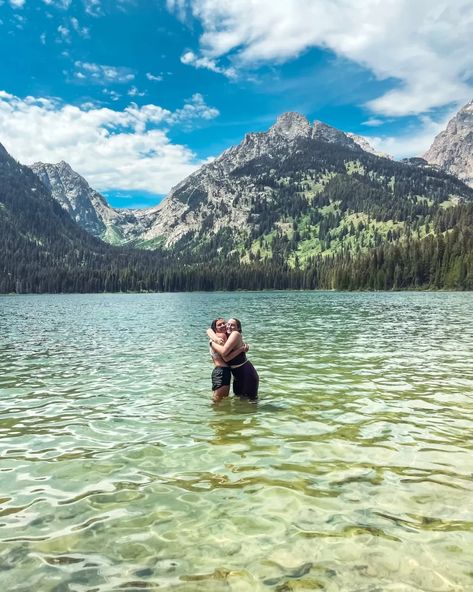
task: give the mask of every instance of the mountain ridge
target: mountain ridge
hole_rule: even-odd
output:
[[[276,168],[289,157],[301,149],[300,142],[319,142],[341,146],[356,154],[365,152],[361,146],[344,132],[317,120],[311,125],[305,116],[296,112],[286,112],[279,116],[267,132],[247,133],[241,143],[231,147],[211,162],[203,166],[176,185],[156,209],[157,217],[150,229],[143,234],[143,242],[152,241],[164,236],[165,244],[169,246],[181,239],[187,233],[197,230],[202,221],[199,217],[190,219],[187,224],[176,225],[176,220],[183,221],[188,211],[189,202],[195,203],[196,198],[212,186],[210,196],[214,209],[229,186],[228,179],[236,170],[257,159],[263,159],[274,162]],[[244,208],[234,213],[232,224],[240,227],[245,224],[247,213]],[[185,189],[189,183],[194,183],[190,190]],[[217,230],[225,225],[222,221]],[[225,202],[224,207],[228,208],[229,204]],[[240,187],[242,194],[245,188]]]
[[[446,129],[439,133],[435,138],[431,146],[423,156],[424,159],[431,164],[439,166],[451,174],[456,176],[470,186],[473,187],[473,100],[460,109],[448,123]]]
[[[355,162],[351,149],[305,137],[295,140],[295,151],[284,160],[276,178],[264,155],[234,170],[229,183],[238,185],[251,183],[259,199],[252,203],[253,194],[238,196],[247,201],[245,209],[255,223],[248,228],[212,228],[212,220],[205,219],[195,235],[184,236],[170,249],[157,244],[156,252],[107,245],[77,225],[30,168],[21,165],[0,148],[0,293],[159,291],[261,289],[386,289],[429,288],[473,289],[473,191],[457,180],[439,171],[424,170],[374,157],[360,150]],[[205,195],[200,194],[193,205],[205,204]],[[272,167],[279,159],[269,159]]]
[[[85,178],[72,169],[70,165],[63,160],[56,164],[37,162],[29,166],[31,170],[35,173],[65,211],[83,228],[94,236],[112,244],[124,244],[132,242],[138,238],[153,221],[153,208],[139,209],[117,209],[110,206],[104,196],[90,186]]]
[[[281,211],[280,220],[272,220],[278,229],[290,222],[287,205],[280,201],[283,192],[285,201],[303,199],[299,206],[306,210],[317,206],[318,195],[322,195],[334,176],[345,176],[345,185],[358,183],[355,192],[360,192],[360,181],[368,193],[376,175],[380,180],[375,190],[384,192],[386,203],[395,196],[394,190],[386,186],[387,179],[382,180],[383,175],[406,177],[407,184],[414,175],[431,185],[438,183],[459,185],[453,178],[448,181],[441,173],[430,168],[415,174],[410,165],[393,161],[364,150],[344,132],[317,121],[312,126],[305,117],[296,113],[282,114],[268,131],[246,134],[242,142],[225,151],[216,159],[200,168],[178,184],[158,207],[156,221],[143,236],[143,241],[158,241],[170,248],[184,238],[192,240],[205,230],[205,234],[245,234],[258,236],[258,226],[263,235],[272,229],[264,231],[261,219],[264,215],[274,218],[275,203]],[[424,188],[416,186],[415,190],[422,194]],[[464,187],[458,191],[470,195]],[[431,199],[426,195],[423,200]]]
[[[72,169],[68,163],[62,161],[56,164],[38,162],[29,166],[39,177],[55,198],[77,223],[95,236],[113,244],[134,244],[153,245],[158,235],[159,219],[162,211],[167,209],[160,204],[147,209],[124,209],[112,208],[101,194],[90,186],[85,178]],[[318,140],[342,145],[354,151],[363,150],[381,156],[363,137],[343,132],[316,119],[312,125],[304,115],[296,112],[287,112],[280,115],[267,132],[248,132],[240,144],[230,147],[215,159],[203,166],[216,177],[230,174],[234,167],[228,164],[237,154],[238,160],[235,167],[262,156],[271,157],[269,144],[282,142],[290,146],[302,138]],[[200,173],[202,167],[171,189],[169,196],[178,190],[189,179]],[[167,224],[172,217],[168,213],[162,226]],[[175,216],[183,215],[179,208],[175,207]],[[240,157],[244,146],[245,158]],[[175,240],[181,238],[177,232]]]
[[[124,243],[142,248],[195,253],[195,261],[204,256],[202,249],[209,249],[208,253],[238,253],[241,261],[249,261],[254,257],[270,257],[281,248],[280,239],[292,246],[285,252],[291,265],[307,264],[310,257],[319,254],[327,256],[346,248],[353,249],[359,240],[362,250],[372,248],[382,240],[390,241],[412,227],[418,232],[428,233],[429,221],[440,206],[440,201],[432,200],[430,193],[444,193],[443,201],[450,207],[462,199],[469,199],[468,190],[419,157],[402,164],[380,155],[359,137],[341,131],[317,120],[311,124],[305,116],[295,112],[282,113],[266,132],[247,133],[239,144],[231,147],[177,184],[161,204],[143,211],[119,211],[109,207],[104,198],[66,164],[51,165],[37,164],[32,166],[41,176],[47,172],[46,185],[51,187],[53,195],[74,215],[78,197],[86,195],[90,211],[94,205],[101,225],[93,234],[111,243]],[[68,193],[67,188],[75,183],[80,185]],[[413,212],[425,222],[420,226]],[[63,196],[54,193],[59,188]],[[441,189],[450,185],[452,190]],[[55,175],[63,177],[55,181]]]

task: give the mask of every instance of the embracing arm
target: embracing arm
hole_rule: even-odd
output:
[[[232,360],[236,357],[243,352],[244,352],[248,351],[249,347],[248,345],[243,343],[243,344],[234,350],[232,351],[227,355],[222,356],[222,357],[226,363]]]
[[[243,343],[242,338],[240,333],[234,331],[229,337],[227,341],[224,345],[220,345],[214,342],[212,346],[222,357],[225,361],[229,361],[235,357],[243,351],[246,351],[246,347]]]
[[[206,332],[209,339],[214,343],[221,345],[225,344],[224,343],[223,339],[218,337],[216,333],[210,328],[208,328]]]

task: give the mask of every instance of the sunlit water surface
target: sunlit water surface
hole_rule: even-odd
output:
[[[464,293],[387,293],[365,294],[271,292],[263,293],[112,295],[0,296],[0,567],[2,590],[31,592],[164,590],[187,591],[314,590],[339,591],[473,591],[473,295]],[[203,331],[213,317],[221,315],[241,317],[251,357],[261,376],[260,402],[256,405],[230,398],[218,406],[210,405],[210,361]]]

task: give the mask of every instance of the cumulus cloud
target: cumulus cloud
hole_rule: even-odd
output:
[[[118,101],[121,97],[121,95],[115,91],[110,89],[104,88],[101,93],[107,96],[112,100],[114,101]]]
[[[25,0],[10,0],[10,5],[14,8],[23,8],[24,4],[25,4]]]
[[[134,80],[135,76],[130,68],[122,67],[117,67],[92,63],[86,62],[76,61],[74,65],[76,69],[73,74],[73,78],[83,81],[94,84],[104,85],[112,83],[119,84],[128,83]]]
[[[188,147],[172,143],[167,133],[171,125],[184,125],[192,120],[207,119],[218,115],[218,111],[206,105],[201,95],[195,95],[180,109],[174,112],[152,104],[139,107],[132,103],[122,111],[90,105],[80,107],[62,103],[54,99],[30,97],[20,98],[0,90],[0,140],[11,154],[22,163],[66,161],[98,190],[139,190],[163,194],[202,164]]]
[[[226,68],[219,66],[216,60],[205,56],[199,57],[192,51],[186,51],[181,57],[181,62],[184,64],[193,66],[199,69],[207,69],[214,72],[221,74],[230,78],[235,78],[237,74],[235,67],[230,67]]]
[[[210,107],[206,104],[203,96],[199,93],[195,93],[191,98],[185,101],[184,107],[175,111],[171,116],[172,123],[183,123],[188,124],[196,119],[210,120],[218,116],[219,112],[216,108]]]
[[[367,105],[374,113],[393,116],[421,113],[454,102],[458,104],[467,101],[472,96],[473,8],[471,0],[447,1],[411,0],[339,0],[333,3],[322,0],[286,0],[282,3],[271,0],[178,0],[167,0],[168,8],[182,18],[187,14],[200,21],[203,31],[200,40],[200,55],[190,53],[185,62],[200,68],[205,63],[218,67],[218,59],[229,58],[237,68],[253,67],[262,63],[284,62],[295,58],[312,47],[327,49],[368,69],[379,79],[395,79],[396,86]]]

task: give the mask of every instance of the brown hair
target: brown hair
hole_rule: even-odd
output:
[[[225,320],[221,317],[219,317],[212,321],[211,325],[211,329],[216,333],[217,333],[217,322],[221,320],[223,321]]]

